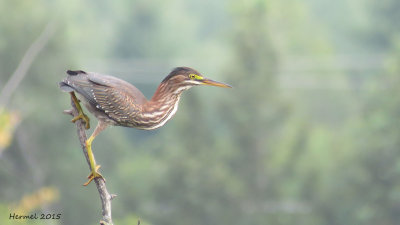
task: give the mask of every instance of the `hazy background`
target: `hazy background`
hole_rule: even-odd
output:
[[[213,79],[231,84],[235,88],[196,87],[184,93],[177,113],[171,121],[155,132],[118,127],[110,128],[100,134],[93,144],[94,153],[106,179],[109,191],[119,195],[112,201],[114,224],[136,224],[139,217],[143,225],[217,225],[225,224],[250,225],[273,224],[291,225],[296,224],[313,225],[398,224],[400,220],[400,24],[400,0],[375,1],[371,0],[334,1],[324,0],[262,0],[231,1],[227,0],[107,1],[0,0],[0,100],[3,108],[0,113],[0,224],[97,224],[101,216],[100,200],[94,184],[82,187],[89,170],[76,135],[76,128],[62,111],[71,107],[69,95],[60,91],[57,84],[64,77],[66,69],[79,69],[110,74],[132,82],[150,99],[161,80],[176,66],[190,66]],[[25,59],[33,61],[20,83],[14,76],[15,88],[5,91],[6,84],[33,43],[33,48]],[[9,214],[15,212],[20,214],[39,213],[61,214],[61,220],[9,220]],[[92,116],[92,128],[97,124]],[[23,68],[17,74],[24,74]]]

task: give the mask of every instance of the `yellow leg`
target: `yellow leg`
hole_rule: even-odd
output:
[[[85,124],[85,128],[87,129],[91,128],[90,127],[89,117],[85,114],[84,114],[79,102],[79,101],[75,95],[74,92],[70,92],[72,99],[73,100],[76,107],[78,111],[79,115],[75,117],[70,121],[74,123],[78,120],[81,119],[83,120]]]
[[[93,135],[89,137],[86,142],[86,146],[89,159],[91,170],[92,172],[89,174],[87,182],[82,185],[87,186],[93,179],[98,177],[104,179],[102,175],[98,172],[98,170],[100,167],[100,165],[96,165],[96,163],[92,152],[91,145],[95,137],[94,135]]]

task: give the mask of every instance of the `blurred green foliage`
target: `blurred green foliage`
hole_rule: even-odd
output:
[[[126,128],[111,128],[102,133],[92,145],[110,191],[119,195],[113,201],[113,216],[115,224],[149,224],[179,225],[188,224],[245,224],[249,225],[272,224],[398,224],[400,212],[400,131],[399,126],[400,62],[399,3],[394,0],[379,2],[368,0],[337,1],[315,0],[185,1],[181,0],[165,1],[48,1],[0,0],[0,89],[6,83],[30,45],[40,34],[48,22],[56,21],[56,32],[35,60],[4,112],[18,115],[20,122],[2,121],[0,131],[7,130],[7,146],[0,154],[0,224],[97,224],[101,214],[100,203],[95,186],[81,187],[88,170],[76,136],[76,128],[62,112],[69,107],[69,96],[58,89],[57,84],[64,76],[67,69],[79,69],[111,74],[132,82],[150,97],[163,77],[175,66],[191,66],[208,77],[231,84],[234,88],[229,90],[207,87],[195,88],[185,93],[176,116],[160,130],[142,131]],[[49,201],[38,201],[27,213],[61,213],[61,220],[16,221],[8,219],[18,202],[49,186],[60,196]]]

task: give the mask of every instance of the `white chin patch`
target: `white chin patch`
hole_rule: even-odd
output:
[[[174,94],[179,94],[183,91],[188,89],[192,87],[193,86],[182,86],[184,87],[179,87],[178,89],[174,91]]]
[[[186,80],[185,83],[192,84],[193,85],[197,85],[202,84],[198,81],[192,80]]]

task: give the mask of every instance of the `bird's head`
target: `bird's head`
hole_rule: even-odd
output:
[[[227,88],[231,88],[231,86],[230,85],[215,81],[204,77],[197,71],[191,68],[187,67],[178,67],[171,71],[171,73],[161,82],[164,83],[168,83],[172,86],[176,86],[176,91],[180,93],[182,91],[197,85],[207,85]]]

